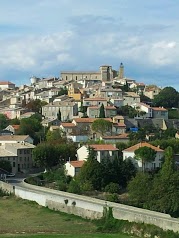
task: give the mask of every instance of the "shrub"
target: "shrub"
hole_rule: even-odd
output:
[[[67,191],[67,184],[62,181],[57,181],[57,186],[60,191]]]
[[[81,185],[81,190],[84,192],[91,191],[95,190],[94,189],[91,182],[89,181],[87,181]]]
[[[106,200],[112,202],[118,202],[119,201],[118,194],[114,193],[112,194],[106,194]]]
[[[111,182],[111,184],[110,182],[107,186],[106,184],[105,191],[105,192],[112,193],[112,194],[115,193],[119,193],[120,192],[120,188],[119,184]]]
[[[81,191],[80,186],[78,182],[74,180],[73,179],[70,183],[67,191],[71,193],[80,194],[81,194]]]

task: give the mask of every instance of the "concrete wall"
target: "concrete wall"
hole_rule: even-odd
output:
[[[165,230],[172,230],[175,232],[179,232],[179,219],[171,218],[170,215],[138,208],[110,202],[83,196],[50,189],[31,185],[24,183],[23,187],[17,186],[15,188],[15,195],[24,199],[35,201],[39,204],[47,207],[50,209],[57,210],[68,213],[77,215],[85,218],[96,219],[100,219],[103,215],[103,211],[104,207],[112,207],[113,214],[114,218],[123,220],[127,220],[131,222],[138,222],[150,224],[153,224]],[[0,187],[4,189],[9,191],[13,191],[13,186],[0,181]]]
[[[6,183],[2,181],[0,181],[0,188],[4,191],[8,193],[14,193],[14,187],[10,184]]]

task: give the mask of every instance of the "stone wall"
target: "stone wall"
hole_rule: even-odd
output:
[[[88,197],[54,190],[37,186],[31,185],[25,183],[21,186],[16,186],[14,191],[16,196],[23,198],[28,200],[35,201],[40,205],[47,207],[50,209],[57,210],[71,214],[75,214],[84,218],[94,219],[98,219],[102,217],[103,213],[104,207],[108,208],[111,207],[112,209],[114,218],[123,220],[127,220],[131,222],[143,223],[152,224],[157,226],[165,230],[172,230],[175,232],[179,232],[179,219],[171,218],[170,215],[138,208],[121,204],[114,203]],[[4,183],[0,181],[0,187],[8,191],[13,192],[13,186]]]
[[[10,193],[14,193],[14,189],[16,189],[10,184],[6,183],[2,181],[0,181],[0,188],[4,191],[10,194]]]

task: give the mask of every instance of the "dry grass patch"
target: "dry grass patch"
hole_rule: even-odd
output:
[[[5,233],[17,234],[18,233],[35,233],[42,232],[66,234],[92,233],[94,233],[97,227],[91,222],[75,216],[53,211],[38,205],[34,202],[28,202],[30,201],[10,197],[12,198],[6,199],[0,198],[0,234]]]

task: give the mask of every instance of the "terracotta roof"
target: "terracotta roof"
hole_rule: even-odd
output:
[[[88,145],[96,151],[118,151],[118,149],[112,145],[110,144],[97,144],[93,145]]]
[[[74,118],[73,120],[77,123],[92,123],[96,120],[101,118]],[[110,118],[105,118],[103,119],[111,122],[112,122],[112,119]]]
[[[126,125],[122,122],[118,123],[114,123],[113,126],[116,127],[126,127]]]
[[[138,149],[142,147],[146,147],[144,146],[151,148],[157,152],[163,152],[163,150],[158,147],[156,147],[146,142],[141,142],[124,150],[122,151],[129,152],[133,152]]]
[[[76,125],[72,123],[62,123],[60,124],[64,127],[76,127]]]
[[[68,162],[74,167],[77,168],[81,168],[83,165],[85,161],[70,161],[72,162]]]
[[[85,98],[84,101],[107,101],[107,99],[103,98]]]
[[[15,85],[15,84],[8,81],[0,81],[0,85]]]
[[[12,127],[16,130],[18,130],[20,126],[21,125],[12,125]]]
[[[153,110],[158,111],[167,111],[167,109],[160,107],[152,107]]]

